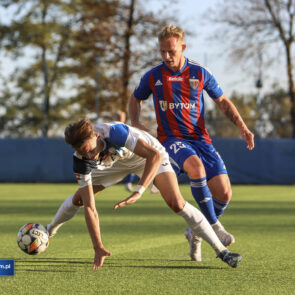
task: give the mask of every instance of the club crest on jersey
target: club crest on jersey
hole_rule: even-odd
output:
[[[193,89],[197,89],[197,88],[199,84],[199,80],[197,79],[189,79],[191,89],[192,88]]]
[[[161,110],[164,111],[166,111],[168,108],[168,102],[163,100],[160,100],[159,102]]]

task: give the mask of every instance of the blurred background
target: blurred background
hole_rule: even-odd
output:
[[[65,126],[69,123],[85,116],[93,120],[112,121],[118,109],[127,112],[127,100],[145,71],[160,61],[157,39],[157,34],[162,26],[170,23],[181,26],[185,30],[187,47],[185,55],[209,68],[228,97],[234,102],[249,128],[255,133],[256,149],[250,154],[240,140],[239,131],[215,107],[210,98],[206,95],[206,127],[227,164],[229,172],[233,171],[231,163],[243,162],[235,171],[246,165],[250,169],[239,171],[243,178],[233,178],[236,183],[295,183],[295,87],[294,82],[295,0],[209,0],[205,1],[191,0],[144,0],[0,0],[0,146],[1,160],[0,181],[72,181],[71,158],[65,164],[62,156],[58,163],[67,176],[56,179],[48,176],[56,174],[56,159],[63,148],[69,154],[70,148],[65,146],[62,139]],[[156,135],[155,116],[151,98],[143,104],[142,121]],[[259,173],[261,179],[257,181],[258,175],[249,176],[254,167],[266,168]],[[19,170],[20,162],[24,170],[23,175]],[[28,168],[34,170],[29,178]],[[19,167],[16,174],[12,167]],[[276,174],[283,171],[287,175]],[[45,166],[45,157],[49,161]],[[52,166],[52,173],[47,170]],[[34,163],[39,167],[33,169]]]

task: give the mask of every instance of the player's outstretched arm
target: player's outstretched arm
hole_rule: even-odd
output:
[[[84,210],[85,218],[89,233],[91,237],[95,254],[93,268],[95,270],[102,266],[105,258],[112,255],[109,251],[105,250],[102,242],[100,230],[98,214],[95,206],[95,202],[92,185],[91,184],[84,187],[80,188],[80,193],[84,206]]]
[[[224,95],[223,95],[217,99],[214,100],[216,104],[217,104],[219,108],[231,122],[232,122],[239,128],[241,136],[245,141],[247,144],[247,148],[251,151],[254,147],[254,135],[247,127],[241,116],[236,108],[232,102]]]
[[[141,111],[141,107],[142,101],[137,99],[134,95],[135,94],[132,94],[129,100],[128,106],[129,114],[131,122],[131,125],[138,128],[142,130],[148,131],[148,130],[145,126],[141,124],[139,120]]]
[[[141,194],[138,192],[133,192],[129,197],[115,204],[113,208],[116,209],[120,207],[122,207],[126,205],[129,205],[134,203],[140,198],[142,194]]]
[[[133,152],[137,155],[141,157],[146,159],[144,170],[135,192],[131,194],[131,196],[124,200],[119,202],[114,205],[114,209],[125,206],[125,205],[132,204],[138,200],[141,196],[144,191],[150,184],[153,180],[157,172],[162,161],[162,157],[159,151],[157,150],[140,138],[139,138],[136,144],[135,148]]]

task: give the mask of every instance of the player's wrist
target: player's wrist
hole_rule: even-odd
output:
[[[135,189],[134,192],[136,192],[140,194],[141,195],[145,192],[146,188],[146,187],[143,186],[138,184]]]

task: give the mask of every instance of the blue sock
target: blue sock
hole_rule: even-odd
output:
[[[191,183],[191,190],[194,198],[198,204],[201,211],[205,216],[211,225],[217,222],[217,218],[215,212],[212,198],[211,193],[207,185],[206,177],[199,179],[190,179]]]
[[[223,202],[219,200],[218,200],[213,197],[213,202],[215,213],[218,219],[222,214],[223,214],[229,203],[230,202]]]
[[[126,183],[133,183],[135,179],[135,174],[129,174],[126,178]]]

